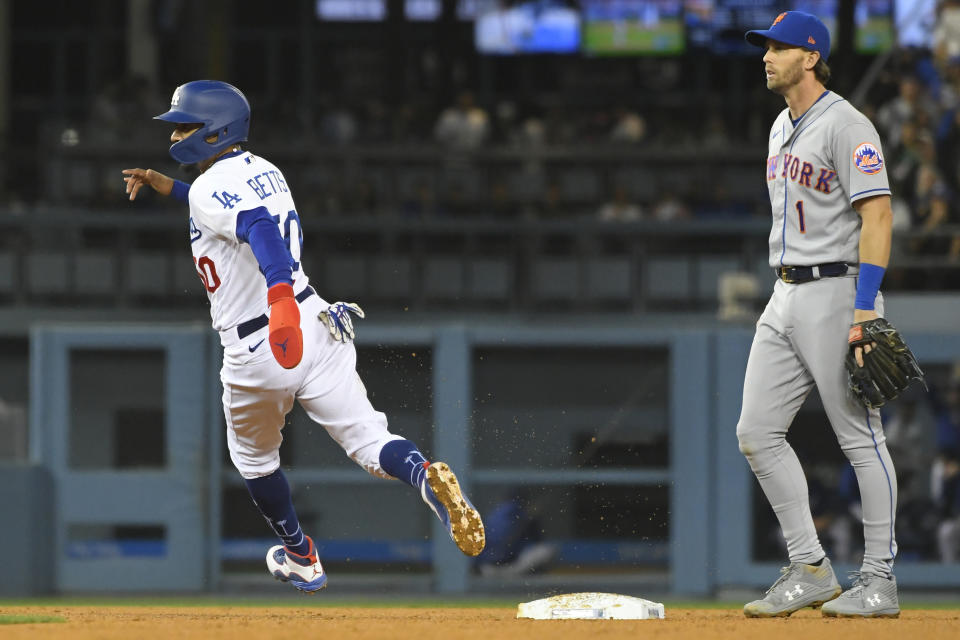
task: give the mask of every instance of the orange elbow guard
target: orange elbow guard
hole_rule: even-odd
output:
[[[285,283],[278,283],[268,289],[268,303],[270,307],[269,322],[269,338],[270,346],[276,360],[283,368],[290,369],[295,368],[301,361],[303,353],[303,338],[300,326],[300,315],[297,303],[294,297],[292,285]]]

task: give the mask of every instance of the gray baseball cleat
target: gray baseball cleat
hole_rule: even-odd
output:
[[[819,566],[794,563],[781,569],[781,576],[768,590],[763,598],[746,604],[743,609],[745,617],[785,617],[805,607],[816,607],[835,598],[841,593],[842,589],[836,578],[829,559],[825,558]]]
[[[846,591],[839,597],[824,605],[822,609],[822,615],[829,617],[880,617],[897,618],[900,614],[897,586],[895,576],[884,577],[873,574],[863,574],[857,573],[850,589]]]

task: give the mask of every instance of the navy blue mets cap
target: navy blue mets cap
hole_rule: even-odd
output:
[[[759,47],[765,47],[767,39],[817,52],[825,62],[828,58],[830,49],[830,36],[829,31],[823,22],[813,14],[797,11],[788,11],[778,15],[769,29],[748,31],[745,35],[746,42]]]

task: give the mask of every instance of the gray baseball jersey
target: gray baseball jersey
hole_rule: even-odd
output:
[[[808,266],[834,262],[859,263],[858,251],[860,220],[851,204],[860,198],[891,193],[878,133],[870,121],[838,94],[828,91],[796,122],[791,121],[789,109],[784,109],[771,127],[766,173],[773,218],[769,242],[771,267],[790,266]]]
[[[897,489],[895,472],[885,442],[878,409],[867,410],[849,395],[844,359],[848,350],[846,334],[853,319],[856,290],[856,269],[844,275],[799,283],[777,282],[769,303],[758,322],[744,380],[743,403],[737,433],[740,446],[780,522],[791,562],[811,564],[825,557],[810,511],[807,483],[798,458],[785,437],[791,423],[813,386],[817,387],[828,418],[841,448],[856,471],[861,496],[865,543],[862,572],[888,575],[896,553],[894,526]],[[827,91],[798,121],[792,121],[788,109],[779,115],[771,130],[766,172],[773,218],[770,242],[770,266],[810,266],[839,262],[858,265],[861,220],[851,204],[864,197],[890,194],[879,138],[871,122],[837,94]],[[875,311],[883,315],[883,298],[878,293]]]

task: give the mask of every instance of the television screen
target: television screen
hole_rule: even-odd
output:
[[[412,21],[437,21],[442,16],[444,0],[404,0],[404,10],[406,19]],[[458,20],[465,21],[472,21],[477,17],[481,5],[484,4],[483,0],[456,0],[455,15]]]
[[[714,0],[684,0],[684,26],[687,46],[697,49],[710,49],[713,41],[715,4]]]
[[[592,55],[680,54],[685,48],[683,9],[682,0],[583,0],[583,51]]]
[[[486,54],[576,53],[579,49],[580,39],[580,14],[572,4],[558,0],[535,0],[516,2],[491,1],[477,3],[477,16],[475,22],[475,42],[478,52]]]
[[[457,0],[456,9],[457,18],[461,20],[475,20],[481,12],[483,7],[489,3],[484,0]]]
[[[442,15],[442,0],[405,0],[404,5],[404,10],[406,19],[412,21],[431,21],[436,20]]]
[[[383,21],[386,16],[386,0],[316,0],[315,11],[318,18],[329,21]]]
[[[894,16],[897,39],[897,43],[901,46],[910,47],[931,48],[933,43],[932,33],[936,22],[936,0],[894,0]]]
[[[856,0],[854,11],[855,33],[855,52],[866,54],[878,53],[889,50],[893,46],[894,40],[893,17],[893,0]]]
[[[792,10],[799,10],[816,15],[824,22],[831,34],[832,41],[836,38],[837,8],[838,0],[685,0],[685,21],[688,41],[691,47],[705,48],[715,53],[722,54],[762,55],[761,50],[747,43],[744,39],[745,32],[754,29],[767,29],[781,12]]]

